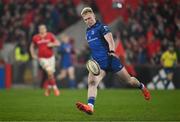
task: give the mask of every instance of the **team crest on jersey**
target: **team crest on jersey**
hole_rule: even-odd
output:
[[[106,31],[108,31],[108,26],[103,26]]]
[[[95,32],[93,31],[91,31],[91,33],[93,36]]]
[[[47,43],[51,40],[45,39],[43,39],[37,42],[39,44]]]

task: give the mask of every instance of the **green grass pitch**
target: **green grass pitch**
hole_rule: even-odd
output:
[[[100,90],[96,101],[95,112],[93,115],[87,115],[77,110],[75,106],[76,101],[81,101],[86,103],[86,96],[87,90],[72,90],[62,89],[60,97],[56,97],[52,94],[48,97],[43,96],[43,90],[39,89],[13,89],[11,90],[0,90],[0,121],[10,121],[14,120],[19,121],[80,121],[126,121],[150,121],[148,120],[157,121],[171,121],[173,120],[180,121],[180,90],[160,91],[151,91],[152,97],[152,101],[145,101],[140,91],[136,90],[122,90],[118,89]]]

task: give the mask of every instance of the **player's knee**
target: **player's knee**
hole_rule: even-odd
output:
[[[48,72],[47,70],[48,78],[53,78],[54,77],[53,72],[49,70]]]
[[[171,80],[173,79],[173,74],[171,73],[170,72],[167,76],[168,79]]]
[[[69,75],[71,77],[68,77],[72,80],[75,79],[75,76],[73,74]]]
[[[133,86],[135,82],[136,78],[134,77],[130,77],[126,79],[126,83],[130,85],[131,86]]]
[[[66,74],[65,73],[61,73],[60,75],[61,79],[65,78],[66,76]]]
[[[134,77],[130,77],[128,81],[128,83],[132,86],[136,85],[136,83],[137,79]]]
[[[92,87],[96,86],[96,82],[94,81],[89,81],[88,84],[89,87],[91,87],[94,86]]]
[[[122,79],[123,81],[129,84],[131,83],[131,77],[126,77]]]

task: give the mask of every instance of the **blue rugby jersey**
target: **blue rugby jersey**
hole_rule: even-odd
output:
[[[106,60],[108,59],[108,55],[109,47],[107,42],[104,37],[104,35],[105,35],[110,32],[109,28],[107,28],[109,27],[103,24],[98,21],[96,21],[96,23],[92,26],[88,28],[87,27],[86,34],[86,38],[88,42],[91,52],[92,58],[96,60],[97,61],[101,61]]]
[[[60,62],[62,67],[71,66],[72,64],[71,54],[72,48],[71,44],[67,43],[62,43],[59,48],[59,52],[61,53],[61,61]]]

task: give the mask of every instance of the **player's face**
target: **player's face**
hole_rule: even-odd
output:
[[[63,35],[61,38],[64,43],[68,43],[69,41],[69,37],[67,35]]]
[[[82,16],[82,17],[84,21],[89,27],[95,24],[96,22],[95,15],[94,14],[89,12],[90,13],[87,13],[83,15]]]
[[[174,47],[169,47],[169,51],[173,53],[174,51]]]
[[[40,25],[39,28],[39,33],[41,34],[45,34],[47,31],[47,29],[45,25]]]

